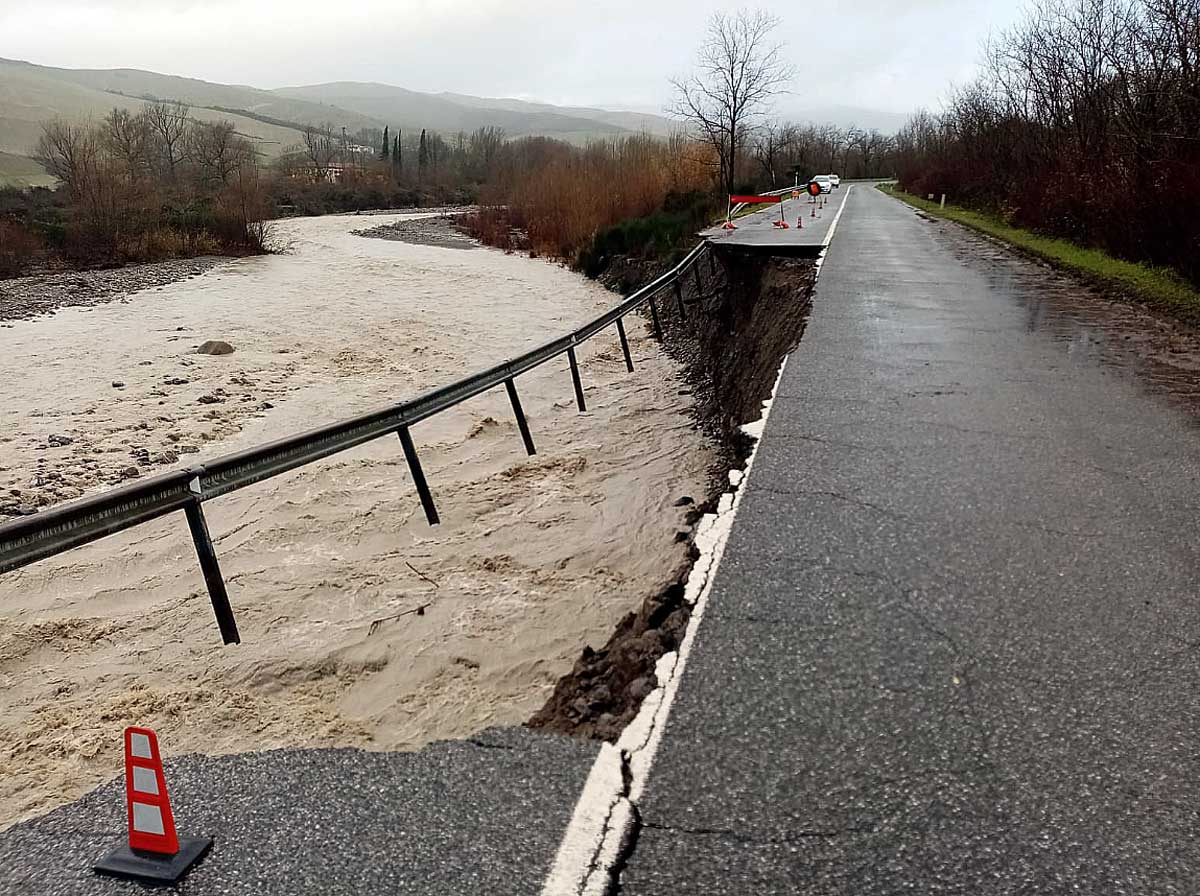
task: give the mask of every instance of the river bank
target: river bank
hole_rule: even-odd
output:
[[[480,397],[413,430],[444,524],[427,527],[398,446],[385,439],[209,504],[209,520],[242,633],[242,646],[221,649],[183,519],[162,520],[0,578],[0,757],[12,771],[0,786],[0,823],[6,824],[73,798],[120,769],[120,728],[135,723],[156,727],[172,752],[224,753],[283,746],[352,746],[402,750],[530,718],[586,643],[603,643],[618,618],[655,592],[689,554],[676,535],[691,525],[681,497],[702,494],[716,463],[716,450],[692,418],[692,386],[640,327],[629,327],[637,372],[627,375],[615,334],[599,337],[580,349],[589,411],[576,413],[565,363],[530,372],[518,384],[540,454],[526,459],[504,393]],[[612,294],[556,265],[491,251],[465,251],[354,236],[360,216],[281,221],[290,253],[219,263],[198,276],[87,309],[69,308],[0,331],[0,414],[4,427],[3,486],[39,506],[107,485],[116,477],[172,468],[390,403],[498,361],[571,328],[612,304]],[[197,355],[198,345],[213,338],[230,342],[232,355]]]
[[[0,327],[14,320],[26,320],[69,307],[87,308],[107,302],[123,300],[139,291],[160,289],[178,281],[198,276],[230,259],[220,256],[203,256],[196,258],[175,260],[104,269],[47,272],[18,278],[0,279]]]

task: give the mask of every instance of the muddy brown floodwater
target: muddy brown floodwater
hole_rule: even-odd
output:
[[[590,410],[577,414],[565,359],[526,375],[518,383],[540,454],[527,459],[502,389],[413,428],[444,524],[427,527],[397,440],[383,439],[205,505],[244,643],[223,649],[182,515],[173,515],[0,578],[0,827],[76,797],[121,769],[121,729],[131,723],[156,727],[168,753],[217,753],[309,744],[405,749],[529,718],[587,643],[604,643],[617,619],[660,588],[689,550],[675,539],[689,511],[677,499],[705,493],[716,450],[696,426],[682,374],[638,325],[629,327],[637,373],[627,374],[614,335],[599,336],[580,351]],[[0,485],[14,514],[408,398],[571,329],[613,303],[613,294],[555,265],[488,250],[464,251],[354,236],[362,218],[332,217],[281,223],[289,254],[227,262],[191,279],[136,293],[126,301],[65,310],[0,329]],[[199,356],[194,350],[207,339],[231,342],[233,355]]]

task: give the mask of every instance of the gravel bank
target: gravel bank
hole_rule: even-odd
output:
[[[127,266],[123,268],[41,274],[0,281],[0,322],[32,319],[66,307],[86,307],[124,299],[136,292],[148,289],[160,289],[170,284],[200,275],[230,259],[218,256],[205,256],[196,258]]]
[[[432,246],[441,248],[474,249],[483,247],[480,242],[466,235],[455,226],[453,217],[449,214],[436,217],[408,219],[367,229],[353,231],[357,236],[398,241],[416,245]],[[454,215],[461,214],[463,210],[455,210]]]

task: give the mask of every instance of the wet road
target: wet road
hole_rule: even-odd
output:
[[[736,229],[729,230],[719,226],[702,231],[701,236],[718,246],[742,250],[767,252],[771,254],[816,256],[827,243],[833,222],[851,189],[849,185],[821,197],[820,202],[805,195],[796,199],[786,198],[781,205],[764,206],[761,210],[736,219]],[[788,224],[787,228],[776,226],[782,220]]]
[[[1195,893],[1200,875],[1200,797],[1196,734],[1200,716],[1200,557],[1194,523],[1200,500],[1200,449],[1193,417],[1101,352],[1081,348],[1080,327],[1040,326],[1036,287],[958,252],[937,226],[871,188],[852,194],[819,280],[810,327],[788,366],[640,808],[642,829],[622,877],[622,894]]]

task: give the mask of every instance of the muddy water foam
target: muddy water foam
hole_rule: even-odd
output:
[[[222,649],[183,519],[167,518],[0,578],[0,825],[75,797],[120,770],[120,730],[131,722],[156,727],[168,751],[226,752],[308,744],[400,749],[527,719],[585,643],[606,639],[616,618],[636,605],[684,555],[673,538],[685,515],[675,499],[703,492],[713,450],[693,424],[681,374],[637,325],[630,328],[637,373],[628,376],[614,336],[599,337],[581,351],[589,412],[576,413],[564,360],[518,381],[539,454],[527,459],[502,390],[413,429],[444,523],[427,527],[397,442],[387,438],[205,505],[244,642]],[[332,217],[281,224],[290,254],[227,263],[198,278],[137,294],[125,302],[72,310],[0,330],[0,484],[12,500],[46,505],[138,476],[184,465],[408,397],[567,331],[613,302],[612,294],[554,265],[491,251],[467,252],[352,236],[362,218]],[[193,353],[207,339],[227,339],[237,351],[218,358]]]

